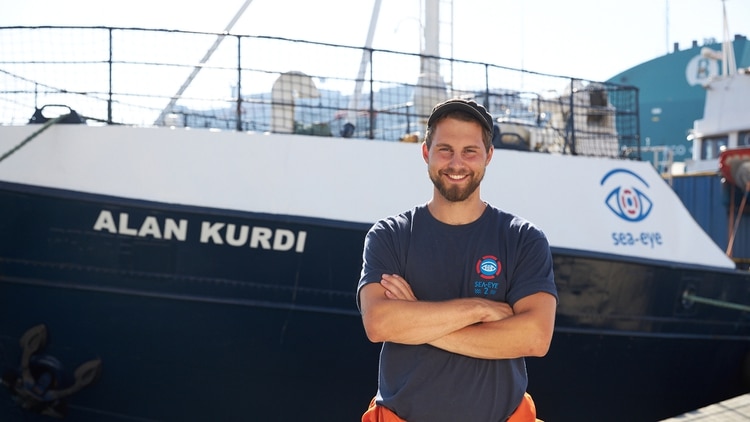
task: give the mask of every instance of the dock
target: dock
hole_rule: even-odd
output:
[[[684,422],[689,421],[712,422],[731,422],[750,421],[750,394],[745,394],[717,403],[671,418],[663,420],[662,422]]]

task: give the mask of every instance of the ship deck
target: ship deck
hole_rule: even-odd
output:
[[[690,421],[713,422],[719,422],[746,421],[750,420],[750,394],[746,394],[704,407],[672,418],[666,419],[661,422],[681,422]]]

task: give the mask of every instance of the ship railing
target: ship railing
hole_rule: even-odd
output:
[[[567,154],[641,158],[638,122],[638,90],[634,87],[533,72],[485,63],[393,51],[261,36],[131,28],[102,27],[18,26],[0,29],[0,125],[27,124],[32,116],[47,104],[63,104],[76,111],[88,124],[175,126],[400,141],[420,140],[431,108],[436,102],[453,97],[472,98],[486,106],[497,119],[499,130],[519,136],[525,149]],[[369,64],[364,80],[355,78],[363,56]],[[219,36],[222,41],[207,60],[200,60]]]

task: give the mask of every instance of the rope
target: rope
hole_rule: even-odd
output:
[[[741,219],[743,215],[745,206],[747,202],[748,196],[750,193],[750,182],[747,182],[744,188],[745,192],[743,197],[736,217],[734,223],[733,228],[731,232],[729,241],[728,246],[726,252],[727,256],[732,257],[732,253],[733,245]],[[734,206],[732,203],[731,208],[733,212]],[[734,189],[732,186],[732,194],[734,194]],[[732,195],[732,201],[735,196]]]
[[[64,119],[70,115],[70,113],[64,114],[49,120],[43,124],[41,128],[30,135],[15,147],[8,151],[0,157],[0,162],[1,162],[14,153],[20,149],[29,142],[52,125]]]
[[[719,300],[707,298],[702,297],[694,295],[685,291],[683,294],[683,301],[688,301],[706,304],[708,305],[737,310],[748,312],[750,312],[750,306]]]

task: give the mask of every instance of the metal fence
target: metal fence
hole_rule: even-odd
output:
[[[472,98],[485,105],[497,120],[497,146],[550,152],[639,158],[638,88],[524,71],[490,64],[381,50],[261,36],[107,27],[45,27],[0,27],[0,124],[27,124],[35,112],[60,104],[75,110],[89,124],[169,125],[244,131],[255,131],[366,138],[393,141],[419,139],[432,105],[449,97]]]

